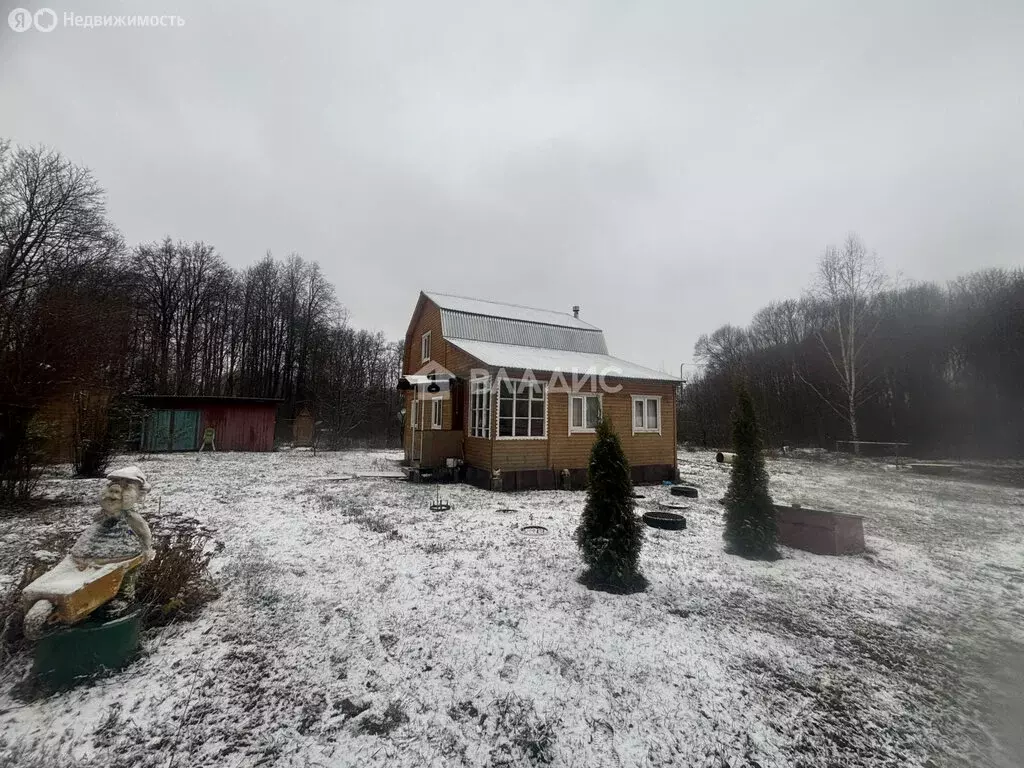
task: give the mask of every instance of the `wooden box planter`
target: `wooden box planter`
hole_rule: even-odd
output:
[[[781,505],[775,505],[780,544],[818,554],[833,555],[854,554],[863,553],[865,549],[862,516],[844,513]]]

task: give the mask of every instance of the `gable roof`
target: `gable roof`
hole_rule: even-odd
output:
[[[440,308],[442,333],[447,340],[467,340],[559,350],[607,354],[607,348],[602,331],[570,314],[436,293],[424,293],[424,296]]]
[[[620,378],[678,383],[678,378],[670,374],[637,365],[609,355],[603,331],[571,314],[434,292],[423,291],[410,327],[410,334],[424,301],[428,300],[438,307],[441,315],[441,330],[444,338],[486,366],[516,370],[604,375]]]
[[[509,303],[489,301],[435,292],[424,292],[427,297],[443,310],[489,317],[513,320],[594,331],[600,331],[600,329],[568,313],[534,308]]]

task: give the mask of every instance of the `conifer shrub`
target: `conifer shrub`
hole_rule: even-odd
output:
[[[587,498],[581,521],[576,531],[576,541],[586,567],[580,581],[589,586],[617,592],[633,592],[643,590],[647,583],[639,569],[639,558],[643,541],[643,524],[634,511],[633,489],[629,465],[618,437],[607,420],[602,419],[597,427],[595,440],[589,460]]]
[[[746,388],[741,386],[733,416],[733,448],[736,455],[731,466],[730,482],[725,498],[725,528],[723,536],[727,552],[754,559],[776,559],[780,556],[777,547],[777,529],[774,506],[768,490],[769,477],[766,467],[753,402]]]

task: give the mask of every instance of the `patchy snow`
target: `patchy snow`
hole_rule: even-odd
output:
[[[832,558],[791,550],[777,563],[750,562],[722,553],[720,504],[729,473],[707,453],[680,454],[682,477],[702,490],[687,512],[687,531],[648,530],[641,564],[652,585],[642,594],[619,596],[589,591],[574,581],[580,566],[572,535],[586,496],[558,491],[498,495],[466,486],[413,485],[384,478],[328,479],[394,471],[395,453],[276,453],[139,457],[154,490],[144,514],[155,528],[196,519],[226,545],[214,564],[224,594],[196,622],[150,632],[145,656],[126,670],[87,687],[26,704],[11,697],[11,678],[25,670],[24,658],[11,665],[0,701],[0,764],[138,766],[408,766],[553,764],[571,766],[827,766],[1019,765],[1010,730],[1021,710],[1003,659],[1020,653],[1024,562],[1020,488],[968,484],[876,464],[788,459],[770,462],[774,494],[816,507],[863,514],[869,550],[865,556]],[[62,533],[80,530],[93,507],[66,501],[91,495],[65,472],[47,485],[65,505],[45,516],[0,520],[0,561],[11,576],[20,573],[22,556]],[[669,491],[651,487],[638,508],[655,508]],[[531,538],[518,533],[525,525],[544,525],[550,535]],[[451,511],[430,512],[438,491]]]
[[[72,555],[79,560],[110,561],[125,561],[143,554],[144,550],[140,539],[124,516],[108,517],[87,527],[72,547]]]

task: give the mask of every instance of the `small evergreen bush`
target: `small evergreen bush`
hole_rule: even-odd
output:
[[[589,460],[587,499],[581,521],[576,531],[576,540],[586,566],[581,581],[589,586],[623,592],[639,591],[646,587],[646,580],[639,571],[639,559],[643,538],[643,522],[634,514],[633,488],[630,476],[630,468],[617,435],[606,420],[602,419],[597,427],[596,438]]]
[[[741,386],[736,407],[733,413],[733,448],[736,455],[733,461],[729,487],[725,497],[725,530],[723,535],[728,552],[755,559],[777,559],[779,555],[777,548],[777,528],[773,503],[768,490],[769,475],[766,469],[753,402],[746,388]]]

